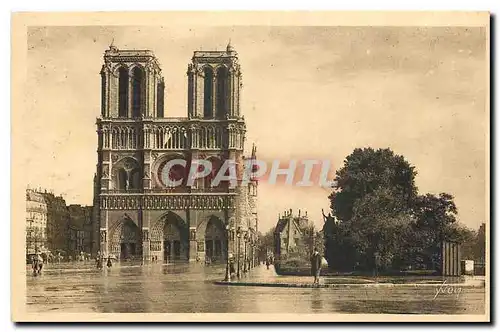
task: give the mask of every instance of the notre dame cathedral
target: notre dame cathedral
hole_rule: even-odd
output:
[[[189,261],[210,257],[211,261],[225,260],[228,254],[246,252],[249,261],[254,261],[258,224],[256,208],[257,194],[257,180],[242,182],[241,177],[236,188],[223,181],[215,187],[211,182],[222,163],[227,159],[236,160],[238,174],[245,170],[244,142],[246,128],[240,105],[242,78],[237,53],[229,43],[225,51],[195,51],[187,70],[188,82],[188,102],[187,117],[165,117],[164,89],[165,84],[159,62],[151,50],[121,50],[112,45],[105,52],[101,75],[101,115],[97,120],[98,144],[98,160],[94,186],[96,214],[96,232],[101,253],[114,255],[122,259],[150,259]],[[212,173],[191,183],[183,182],[181,186],[169,187],[164,183],[164,166],[171,159],[184,159],[188,166],[169,169],[168,177],[175,177],[186,172],[192,160],[206,159],[213,165]],[[252,147],[250,158],[255,158],[256,149]]]

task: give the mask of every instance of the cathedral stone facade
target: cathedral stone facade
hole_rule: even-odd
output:
[[[146,50],[122,50],[112,46],[105,52],[101,75],[102,92],[101,115],[97,120],[98,144],[98,161],[95,182],[95,200],[100,252],[124,259],[152,259],[189,261],[209,257],[214,261],[224,261],[228,254],[246,253],[249,261],[254,259],[258,220],[256,211],[257,180],[240,181],[248,160],[255,157],[255,146],[247,159],[244,155],[244,148],[246,127],[240,106],[242,79],[237,52],[228,44],[226,51],[195,51],[187,70],[188,82],[188,103],[187,116],[181,118],[165,117],[164,102],[164,81],[159,63],[153,52]],[[192,182],[183,181],[181,186],[167,187],[165,176],[171,179],[187,179],[186,174],[192,160],[208,160],[214,166],[210,175]],[[236,188],[223,181],[215,187],[211,181],[226,159],[235,161],[239,180]],[[173,167],[165,174],[165,164],[172,159],[186,160],[186,167]]]

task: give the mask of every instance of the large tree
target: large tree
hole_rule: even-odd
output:
[[[324,223],[326,255],[329,259],[330,267],[337,269],[387,269],[407,267],[436,267],[440,245],[443,240],[458,241],[466,235],[456,225],[456,216],[457,210],[451,195],[443,193],[438,196],[430,194],[419,196],[415,182],[416,171],[414,167],[401,156],[395,154],[389,149],[356,149],[346,159],[344,165],[336,174],[336,185],[330,197],[332,214]]]
[[[389,149],[381,149],[375,150],[371,148],[366,148],[362,149],[355,149],[352,154],[347,157],[342,168],[336,172],[335,183],[335,191],[330,195],[331,207],[334,216],[343,221],[350,220],[353,216],[355,204],[361,199],[375,191],[383,189],[387,190],[393,198],[393,204],[392,208],[399,211],[405,211],[411,203],[417,194],[417,188],[414,181],[416,174],[415,168],[408,163],[402,156],[395,155],[393,151]]]

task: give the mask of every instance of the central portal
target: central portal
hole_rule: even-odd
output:
[[[217,262],[221,263],[225,262],[227,253],[227,241],[224,229],[223,223],[217,217],[212,217],[209,221],[206,228],[205,241],[205,255],[209,258],[211,262]]]
[[[164,261],[180,260],[181,258],[181,244],[180,240],[175,240],[171,241],[165,240],[164,243],[163,247],[164,257]]]
[[[120,254],[120,259],[128,259],[133,258],[136,254],[136,248],[135,243],[121,243]]]
[[[182,219],[174,213],[169,212],[158,220],[152,231],[151,246],[150,250],[152,255],[162,258],[164,262],[184,261],[188,261],[189,247],[188,228]]]

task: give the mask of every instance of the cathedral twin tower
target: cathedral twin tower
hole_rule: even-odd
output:
[[[105,53],[105,63],[101,71],[102,89],[102,97],[101,113],[102,117],[127,118],[164,118],[164,81],[158,61],[150,50],[119,50],[112,45]],[[188,68],[188,118],[220,119],[240,117],[239,102],[241,83],[241,76],[237,53],[229,43],[225,51],[196,51]]]
[[[98,145],[98,159],[95,186],[95,205],[97,209],[99,248],[102,253],[112,254],[123,259],[150,259],[154,257],[168,261],[202,259],[207,256],[216,261],[225,259],[229,253],[248,252],[254,258],[258,222],[256,210],[257,182],[241,183],[234,189],[223,182],[213,187],[211,180],[226,159],[236,160],[238,172],[243,172],[244,160],[245,123],[240,111],[241,75],[237,52],[228,44],[226,51],[195,51],[187,72],[188,80],[188,103],[187,118],[165,118],[164,99],[165,86],[158,60],[150,50],[120,50],[113,46],[105,51],[101,77],[102,90],[101,117],[97,119]],[[171,188],[164,183],[165,165],[171,159],[184,159],[188,166],[169,169],[167,176],[173,179],[184,175],[192,160],[206,159],[213,165],[212,173],[207,177],[198,179],[193,183]],[[251,156],[255,159],[255,148]]]

